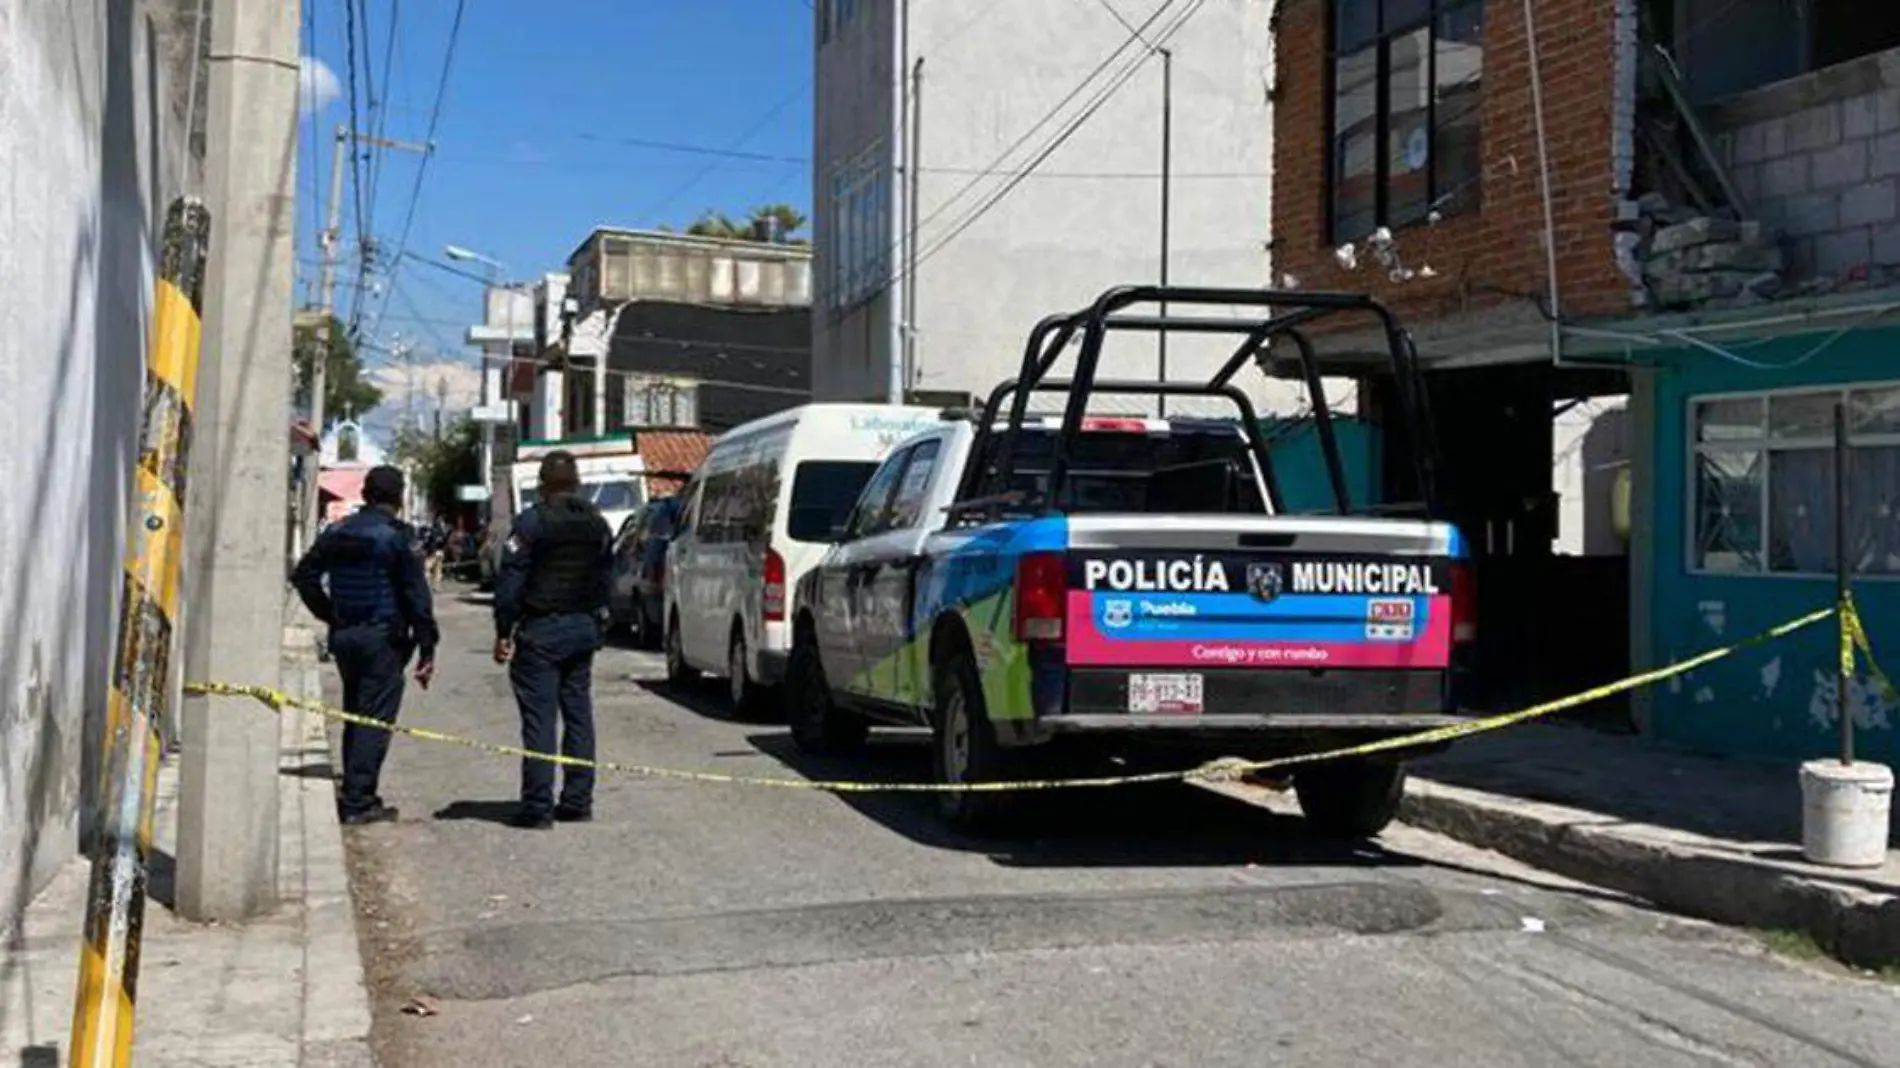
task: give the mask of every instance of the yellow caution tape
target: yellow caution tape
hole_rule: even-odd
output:
[[[1851,595],[1843,600],[1839,610],[1841,622],[1842,668],[1849,677],[1855,672],[1855,650],[1858,649],[1868,671],[1888,702],[1900,703],[1900,692],[1876,660],[1873,648],[1856,604]]]
[[[275,710],[296,709],[342,723],[384,731],[420,740],[458,746],[497,755],[634,775],[657,780],[844,793],[983,793],[1114,787],[1175,781],[1219,781],[1261,771],[1439,744],[1519,724],[1682,675],[1745,649],[1779,639],[1837,614],[1835,607],[1816,610],[1743,641],[1577,694],[1516,711],[1341,748],[1263,760],[1221,760],[1184,770],[1101,777],[970,783],[887,783],[742,775],[670,768],[605,760],[589,760],[474,739],[420,727],[387,723],[264,687],[218,683],[187,683],[185,693],[197,696],[239,696],[253,698]]]

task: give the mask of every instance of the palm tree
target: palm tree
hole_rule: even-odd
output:
[[[691,235],[731,239],[742,239],[748,236],[747,228],[735,222],[723,212],[709,208],[687,227],[686,232]]]
[[[755,208],[750,219],[754,227],[761,230],[768,224],[774,228],[765,232],[775,233],[779,240],[788,240],[808,223],[806,215],[791,205],[783,203],[774,203]]]
[[[809,222],[806,215],[791,205],[780,203],[756,207],[744,222],[737,221],[722,211],[709,208],[687,227],[687,234],[734,240],[761,240],[770,234],[775,240],[798,244],[805,242],[792,236]]]

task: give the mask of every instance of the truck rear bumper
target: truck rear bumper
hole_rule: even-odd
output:
[[[1052,734],[1069,734],[1160,731],[1190,733],[1223,733],[1279,730],[1402,734],[1468,723],[1475,717],[1451,713],[1400,715],[1376,715],[1285,713],[1193,715],[1073,715],[1050,717],[1037,721]]]
[[[1443,670],[1223,670],[1185,673],[1199,676],[1200,707],[1178,707],[1163,711],[1141,707],[1131,697],[1131,679],[1138,674],[1183,674],[1160,669],[1153,672],[1118,669],[1069,669],[1058,701],[1034,719],[997,722],[999,741],[1008,746],[1035,746],[1061,737],[1111,739],[1115,737],[1167,745],[1226,744],[1251,752],[1332,745],[1395,736],[1465,723],[1475,717],[1458,713]]]
[[[1044,719],[1086,717],[1124,720],[1147,710],[1131,705],[1131,681],[1136,674],[1183,675],[1199,677],[1202,705],[1199,715],[1159,717],[1219,721],[1249,717],[1263,726],[1294,722],[1287,717],[1309,718],[1343,726],[1356,721],[1414,718],[1444,713],[1455,706],[1449,692],[1445,670],[1220,670],[1204,671],[1105,669],[1073,669],[1068,673],[1064,707],[1044,710]]]

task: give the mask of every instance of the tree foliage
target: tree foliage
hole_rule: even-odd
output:
[[[806,239],[795,236],[809,221],[806,215],[791,205],[780,203],[758,206],[746,218],[737,220],[722,211],[709,208],[687,227],[686,234],[736,240],[758,240],[766,222],[772,222],[781,241],[792,244],[806,244]]]
[[[384,393],[366,377],[365,368],[343,323],[334,317],[329,317],[329,354],[326,366],[324,417],[326,423],[346,417],[359,419],[382,403]],[[300,411],[309,411],[311,396],[311,375],[315,357],[325,347],[318,324],[306,324],[297,326],[294,335],[294,350],[296,365],[295,408]]]
[[[479,425],[465,417],[443,428],[440,435],[414,428],[404,428],[398,431],[392,450],[392,459],[411,470],[415,485],[433,513],[440,515],[451,511],[457,506],[457,486],[480,483],[480,448],[481,434]]]

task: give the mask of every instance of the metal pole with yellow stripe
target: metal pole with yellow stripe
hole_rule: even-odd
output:
[[[169,714],[172,635],[177,610],[183,542],[182,520],[192,423],[191,405],[200,355],[202,285],[210,225],[210,213],[198,198],[181,198],[171,205],[166,219],[149,342],[140,443],[124,573],[102,765],[102,791],[92,842],[92,864],[81,966],[73,1022],[70,1063],[75,1067],[130,1064],[148,855],[161,747],[159,725]]]

